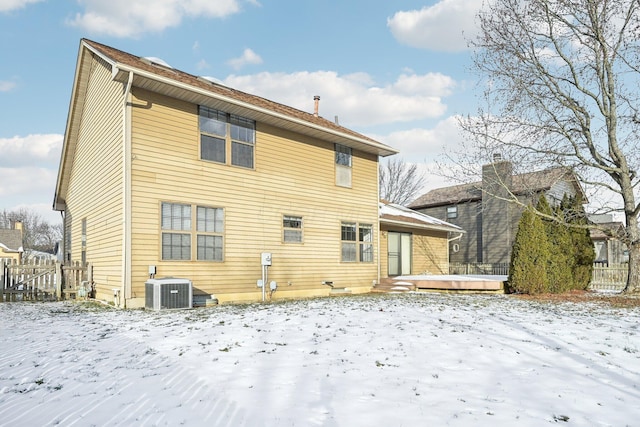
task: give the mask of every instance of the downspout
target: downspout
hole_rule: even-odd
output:
[[[379,167],[380,158],[378,155],[378,162],[376,166],[377,172],[377,179],[376,177],[377,185],[376,201],[377,211],[377,230],[376,234],[377,238],[377,273],[376,284],[379,284],[381,279],[381,259],[382,255],[381,250],[381,241],[380,234],[381,236],[380,215],[381,212],[380,207],[380,165]]]
[[[119,304],[126,308],[128,300],[132,298],[131,279],[131,150],[131,135],[130,128],[131,121],[130,94],[133,81],[133,72],[129,71],[128,78],[124,92],[122,125],[123,133],[123,180],[122,184],[123,204],[123,227],[122,250],[122,295],[117,299]]]
[[[450,265],[450,243],[461,238],[463,236],[464,232],[459,232],[459,234],[455,237],[451,238],[447,240],[447,265]]]
[[[447,240],[448,243],[450,243],[461,238],[464,234],[464,232],[459,232],[458,236],[455,237]]]
[[[59,251],[63,252],[62,253],[62,259],[61,263],[64,264],[66,259],[66,249],[67,244],[66,239],[67,232],[66,215],[66,204],[65,206],[65,210],[61,210],[60,212],[62,221],[63,228],[62,237],[59,247]]]

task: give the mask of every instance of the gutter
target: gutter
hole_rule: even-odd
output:
[[[457,236],[453,238],[448,239],[448,241],[446,242],[450,243],[461,238],[465,233],[464,231],[460,231],[458,236]]]
[[[467,232],[463,230],[453,229],[449,226],[425,224],[423,225],[411,222],[406,222],[394,220],[385,219],[381,219],[380,223],[396,225],[411,228],[430,230],[439,231],[454,232],[458,232],[461,236]]]

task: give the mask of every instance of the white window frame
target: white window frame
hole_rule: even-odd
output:
[[[298,244],[303,243],[303,217],[296,215],[283,215],[283,219],[282,224],[283,230],[282,239],[283,243],[288,243]],[[298,238],[292,239],[293,236],[299,236]]]
[[[342,187],[351,188],[352,184],[352,172],[353,154],[353,150],[349,147],[336,143],[334,147],[335,155],[335,175],[336,173],[335,181],[336,185]]]
[[[359,224],[358,229],[359,261],[363,263],[374,263],[373,231],[373,224]],[[369,233],[365,234],[366,230]]]
[[[189,261],[194,260],[208,262],[224,262],[224,235],[225,213],[224,208],[163,201],[160,207],[160,226],[161,230],[160,249],[160,258],[164,261]],[[214,243],[210,248],[208,244],[202,243],[206,241]],[[211,251],[212,256],[208,256],[207,250]]]
[[[196,208],[196,261],[220,262],[224,261],[224,208],[197,205]],[[203,244],[202,241],[207,242],[213,241],[213,246],[209,248],[209,244]],[[212,251],[209,258],[208,251]]]
[[[447,219],[454,219],[458,217],[458,206],[456,205],[452,206],[448,206],[446,209],[446,213]]]
[[[341,251],[340,260],[345,263],[373,263],[375,260],[374,245],[374,228],[372,224],[366,223],[359,223],[355,221],[341,221],[340,229]]]
[[[192,210],[189,204],[166,202],[161,202],[160,216],[161,224],[161,259],[164,261],[187,261],[191,260],[191,222]]]
[[[199,147],[201,160],[241,167],[247,169],[255,169],[256,122],[253,120],[204,106],[198,105],[198,118],[200,137]],[[205,158],[203,155],[203,149],[205,141],[212,142],[218,141],[222,146],[222,155],[217,158]],[[247,150],[249,148],[251,152],[251,158],[249,162],[243,162],[239,150]],[[212,125],[209,129],[205,129],[210,122]]]

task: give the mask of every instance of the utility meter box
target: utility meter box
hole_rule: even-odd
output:
[[[263,252],[261,255],[261,265],[264,266],[271,266],[272,264],[272,255],[271,253]]]

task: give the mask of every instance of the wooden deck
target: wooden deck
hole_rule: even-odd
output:
[[[471,292],[491,292],[500,293],[504,292],[504,283],[507,279],[507,276],[469,275],[413,275],[411,276],[401,276],[384,279],[374,287],[373,292],[396,292],[419,291]]]

